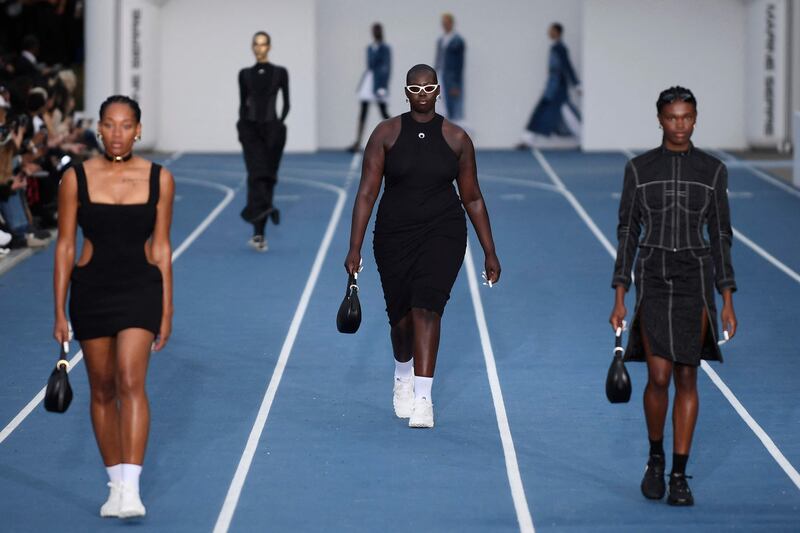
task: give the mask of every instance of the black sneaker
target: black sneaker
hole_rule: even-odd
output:
[[[661,455],[650,455],[647,466],[641,485],[642,494],[649,499],[660,499],[664,496],[666,489],[664,477],[665,467],[665,458]]]
[[[687,476],[684,474],[679,474],[673,473],[670,475],[669,488],[669,493],[667,503],[674,506],[690,506],[694,505],[694,501],[692,493],[687,481],[692,476]]]

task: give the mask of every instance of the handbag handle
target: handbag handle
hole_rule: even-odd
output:
[[[615,346],[614,351],[615,355],[619,353],[620,354],[624,354],[624,350],[622,347],[622,327],[617,327],[615,334]]]
[[[67,356],[69,349],[69,345],[68,341],[64,341],[61,345],[60,350],[60,355],[59,359],[56,364],[56,368],[61,368],[62,364],[67,371],[69,367],[69,361],[67,360]]]

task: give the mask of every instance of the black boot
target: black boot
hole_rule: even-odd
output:
[[[642,494],[649,499],[660,499],[664,496],[666,489],[664,477],[665,467],[665,459],[663,455],[650,455],[645,473],[641,485]]]
[[[694,505],[694,501],[692,493],[687,480],[691,478],[691,476],[686,476],[685,474],[675,473],[670,474],[669,489],[669,493],[667,503],[674,506],[690,506]]]

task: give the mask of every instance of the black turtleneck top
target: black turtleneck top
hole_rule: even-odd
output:
[[[288,114],[290,106],[289,101],[288,74],[286,68],[267,63],[257,63],[251,67],[242,69],[239,74],[240,102],[239,119],[256,122],[268,122],[278,120],[283,122]],[[282,96],[283,106],[282,113],[278,116],[276,110],[276,101],[279,90]]]

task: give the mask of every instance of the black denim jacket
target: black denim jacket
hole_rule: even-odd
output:
[[[626,166],[619,210],[618,247],[612,286],[622,285],[628,290],[631,283],[631,272],[637,247],[651,247],[672,251],[697,250],[701,253],[711,253],[715,268],[715,284],[720,293],[726,289],[737,290],[731,259],[732,232],[727,194],[727,169],[720,160],[690,145],[688,152],[672,152],[663,147],[656,148],[630,160]],[[639,239],[643,225],[645,229],[644,236]],[[707,230],[708,240],[704,234],[704,226]]]

